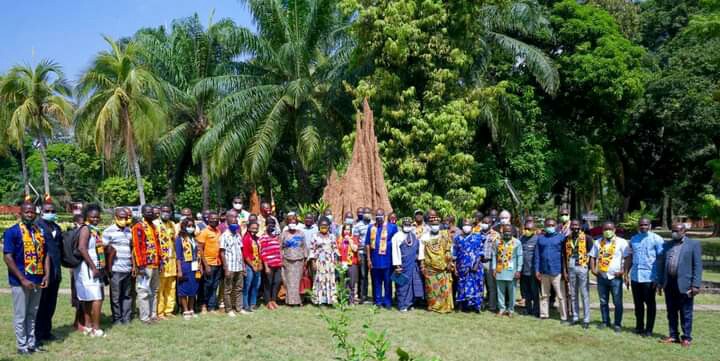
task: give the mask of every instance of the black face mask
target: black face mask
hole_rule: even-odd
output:
[[[208,224],[213,227],[217,227],[219,223],[218,221],[210,221]]]

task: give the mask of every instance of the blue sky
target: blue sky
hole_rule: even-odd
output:
[[[208,21],[211,13],[215,9],[214,19],[231,18],[238,24],[252,28],[252,20],[246,7],[238,0],[12,0],[3,4],[0,14],[0,34],[4,34],[0,45],[0,74],[16,64],[36,64],[40,59],[50,58],[61,64],[68,78],[74,82],[89,64],[95,53],[108,47],[100,35],[104,34],[116,38],[132,35],[135,31],[143,27],[156,27],[160,25],[169,25],[173,19],[189,16],[197,12],[205,25]]]

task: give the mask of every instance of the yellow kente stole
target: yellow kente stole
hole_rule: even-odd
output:
[[[163,262],[167,263],[172,262],[174,263],[174,259],[170,258],[173,252],[173,246],[175,235],[175,227],[174,222],[171,221],[167,222],[163,222],[160,227],[160,245],[162,253]]]
[[[21,222],[19,225],[22,235],[24,260],[24,270],[26,274],[41,276],[45,274],[44,266],[45,254],[44,246],[45,242],[41,229],[36,224],[31,224],[32,234],[25,224]]]
[[[380,242],[378,253],[380,255],[385,255],[387,252],[387,231],[388,225],[383,225],[380,237],[381,237]],[[371,229],[371,234],[370,238],[371,244],[371,248],[374,249],[376,248],[376,237],[377,227],[373,226]]]
[[[258,268],[262,266],[262,261],[260,255],[259,249],[258,240],[252,237],[251,236],[252,241],[253,255],[252,265],[256,268]]]
[[[573,251],[577,249],[578,257],[577,263],[581,266],[586,266],[588,262],[587,248],[586,241],[586,235],[581,231],[578,236],[577,240],[572,240],[572,237],[569,237],[566,243],[566,260],[568,263],[573,253]]]
[[[613,236],[613,240],[609,244],[609,246],[606,246],[607,241],[604,237],[600,242],[598,262],[598,267],[600,272],[607,272],[611,261],[615,252],[616,243]]]
[[[157,243],[156,234],[153,229],[154,225],[150,224],[144,219],[142,224],[146,238],[146,250],[147,264],[150,265],[154,263],[156,259],[159,259],[158,255],[158,251],[159,251],[156,247]]]
[[[88,224],[88,228],[90,233],[90,236],[95,238],[95,248],[97,259],[97,267],[101,269],[106,267],[106,263],[104,245],[102,241],[100,232],[97,226],[95,226]]]
[[[184,262],[191,263],[196,261],[194,255],[194,251],[196,247],[196,243],[190,240],[190,237],[183,237],[182,240],[183,258]],[[198,279],[201,277],[200,271],[195,271],[195,278]]]
[[[514,238],[506,242],[502,240],[498,240],[497,244],[496,261],[496,272],[501,272],[505,269],[509,268],[512,257],[514,245]]]

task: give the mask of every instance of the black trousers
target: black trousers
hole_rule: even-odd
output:
[[[113,323],[127,323],[131,322],[132,306],[131,286],[134,282],[130,272],[113,272],[110,281],[110,300],[112,319]]]
[[[264,281],[263,282],[264,286],[263,291],[264,299],[265,303],[276,302],[281,282],[282,271],[282,267],[273,268],[271,266],[269,272],[263,272]]]
[[[51,277],[52,280],[48,282],[48,286],[42,290],[41,299],[37,313],[35,329],[35,338],[40,341],[49,339],[51,335],[52,325],[52,321],[56,308],[59,289],[61,281],[60,274],[55,277]]]
[[[359,265],[360,269],[359,276],[359,291],[358,289],[359,297],[359,301],[363,302],[367,299],[368,291],[368,275],[369,273],[367,261],[367,255],[363,254],[359,254]]]
[[[539,318],[539,283],[535,275],[522,275],[520,280],[521,292],[523,299],[525,299],[525,311],[527,315],[531,315]]]
[[[669,336],[679,340],[681,339],[678,330],[679,325],[682,329],[683,333],[682,340],[692,341],[692,330],[693,312],[694,298],[684,293],[681,293],[678,288],[677,278],[668,275],[668,279],[666,280],[665,297],[669,330]]]
[[[656,310],[655,289],[650,281],[642,283],[633,281],[631,285],[635,310],[636,324],[636,332],[641,333],[652,333],[653,331],[656,315]],[[645,313],[647,313],[647,318],[645,321]]]

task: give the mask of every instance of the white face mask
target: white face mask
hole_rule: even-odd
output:
[[[195,228],[193,227],[186,227],[186,229],[185,229],[187,233],[193,235],[195,231]]]
[[[236,210],[242,210],[243,206],[242,203],[233,203],[233,208]]]
[[[472,228],[472,226],[468,225],[464,225],[462,228],[463,232],[467,234],[471,232]]]
[[[500,221],[500,223],[504,225],[506,224],[510,224],[510,222],[509,218],[501,218]]]
[[[438,233],[440,229],[440,226],[438,225],[431,225],[430,228],[432,233]]]
[[[403,226],[403,231],[404,233],[408,233],[411,232],[413,227],[411,226]]]
[[[487,229],[488,231],[489,225],[485,223],[481,223],[481,230],[486,231]]]
[[[345,224],[350,225],[352,225],[354,223],[354,219],[352,218],[346,218],[345,220]]]
[[[296,223],[292,223],[288,225],[288,228],[291,230],[297,230],[298,226]]]

